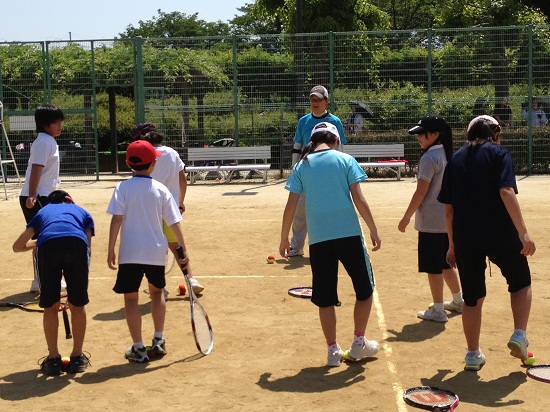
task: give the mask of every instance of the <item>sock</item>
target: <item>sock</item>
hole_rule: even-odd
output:
[[[444,303],[442,302],[437,302],[439,303],[434,303],[434,305],[433,306],[435,310],[440,312],[444,312]]]
[[[161,331],[162,332],[155,331],[154,334],[154,339],[161,340],[159,339],[163,339],[163,332]]]
[[[327,345],[329,348],[333,346],[337,345],[337,340],[332,341],[334,342],[327,342]]]
[[[461,303],[463,301],[462,294],[460,291],[459,292],[453,293],[452,294],[453,298],[453,302],[457,304]]]
[[[472,357],[476,356],[475,357],[482,355],[480,354],[482,353],[480,348],[479,348],[475,351],[468,351],[467,354],[468,356]]]
[[[523,338],[526,338],[526,331],[524,330],[519,329],[515,329],[514,332],[514,334],[518,334],[519,335]]]
[[[364,341],[364,332],[354,332],[354,339],[353,343],[357,345],[362,345]]]
[[[144,345],[142,341],[138,342],[134,342],[133,345],[135,351],[139,351],[137,350],[142,349],[144,348]]]

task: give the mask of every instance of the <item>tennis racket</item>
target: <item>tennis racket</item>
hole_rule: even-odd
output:
[[[288,293],[290,296],[302,298],[309,299],[312,297],[312,287],[301,286],[299,287],[295,287],[288,289]]]
[[[207,355],[212,351],[214,342],[213,332],[207,313],[194,293],[189,280],[187,269],[180,266],[185,279],[189,296],[192,329],[197,348],[203,355]],[[176,249],[179,258],[183,259],[185,255],[180,245]]]
[[[175,258],[171,250],[169,249],[165,257],[165,274],[170,272],[173,268],[175,262]]]
[[[63,321],[65,330],[66,338],[67,339],[71,339],[72,337],[68,312],[69,307],[67,299],[65,299],[65,302],[60,303],[60,309],[62,312]]]
[[[459,399],[457,395],[451,391],[429,386],[423,386],[407,389],[403,395],[404,401],[408,404],[415,407],[427,410],[436,411],[448,411],[452,412],[459,403]]]
[[[550,381],[550,366],[549,364],[546,364],[542,365],[538,365],[529,367],[526,372],[528,376],[536,380],[549,383]]]

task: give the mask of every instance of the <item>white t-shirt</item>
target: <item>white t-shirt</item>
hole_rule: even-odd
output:
[[[30,177],[33,163],[34,164],[43,166],[37,190],[37,194],[43,196],[47,196],[59,187],[60,182],[59,177],[59,152],[56,140],[50,135],[41,132],[32,144],[30,150],[30,155],[25,175],[25,181],[19,196],[29,196],[29,191]]]
[[[123,215],[123,220],[120,233],[118,264],[135,263],[163,266],[168,248],[167,240],[163,232],[163,220],[169,225],[180,222],[182,218],[176,202],[167,188],[161,183],[149,176],[136,175],[131,178],[118,184],[115,189],[106,212],[112,215]]]
[[[170,147],[164,146],[159,146],[154,148],[163,154],[158,158],[155,167],[151,175],[152,177],[165,185],[170,191],[176,202],[179,203],[179,193],[180,189],[179,180],[179,172],[184,170],[185,165],[176,151]]]

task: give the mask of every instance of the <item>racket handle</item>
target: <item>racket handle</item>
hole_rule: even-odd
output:
[[[65,305],[62,310],[62,314],[64,325],[66,335],[66,339],[71,339],[72,337],[69,319],[67,311],[67,307]]]
[[[182,247],[180,246],[179,245],[176,249],[176,252],[178,256],[180,259],[184,259],[185,257],[185,252],[184,252]],[[187,275],[188,273],[186,266],[184,266],[180,265],[181,270],[183,271],[184,275]]]

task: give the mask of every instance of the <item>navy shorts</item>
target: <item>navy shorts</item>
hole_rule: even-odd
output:
[[[436,233],[418,232],[418,271],[423,273],[434,274],[442,274],[444,269],[450,269],[450,267],[446,261],[446,256],[449,246],[448,236],[447,233]]]
[[[351,237],[335,239],[317,243],[310,245],[310,260],[313,278],[313,289],[311,301],[318,307],[327,307],[335,305],[339,302],[337,290],[338,282],[338,266],[341,261],[352,281],[357,300],[362,301],[372,296],[374,288],[374,279],[370,260],[362,236]]]
[[[477,300],[486,296],[485,271],[487,266],[486,262],[486,258],[499,267],[508,284],[508,292],[513,293],[531,285],[531,281],[530,270],[526,256],[520,253],[522,245],[518,239],[507,245],[498,244],[494,242],[488,242],[482,245],[478,244],[473,245],[468,242],[457,242],[455,239],[455,255],[460,278],[463,296],[466,305],[471,306],[476,306]]]
[[[144,275],[147,279],[149,283],[159,289],[166,287],[165,274],[165,267],[161,266],[142,264],[119,264],[116,283],[113,289],[116,293],[131,293],[138,292]]]
[[[39,306],[43,308],[47,308],[51,306],[56,302],[60,300],[60,284],[63,275],[67,285],[67,289],[68,301],[75,306],[83,306],[89,303],[88,292],[89,261],[90,257],[89,249],[86,243],[81,239],[77,237],[61,237],[48,240],[37,248],[37,264],[41,290]]]

